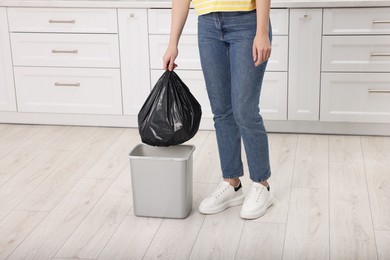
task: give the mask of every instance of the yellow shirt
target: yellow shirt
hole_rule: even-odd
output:
[[[256,9],[256,4],[255,0],[192,0],[192,3],[198,15],[206,14],[209,13],[213,12],[236,11],[251,11]]]

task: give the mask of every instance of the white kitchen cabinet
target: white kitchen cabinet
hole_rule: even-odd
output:
[[[11,53],[9,37],[8,30],[8,25],[6,12],[6,8],[0,6],[0,111],[16,111],[16,105],[12,65]]]
[[[348,35],[377,34],[390,34],[390,8],[385,8],[382,7],[378,8],[328,8],[324,10],[323,30],[324,35]]]
[[[320,81],[321,62],[322,14],[322,9],[292,9],[290,12],[289,55],[289,66],[288,71],[289,77],[288,81],[289,86],[288,97],[288,120],[298,120],[319,121]]]
[[[28,67],[14,67],[19,112],[69,113],[100,114],[109,114],[118,115],[122,114],[120,80],[120,73],[119,69],[72,68]]]
[[[359,35],[357,36],[353,35],[339,36],[341,35],[333,36],[323,36],[323,48],[322,71],[341,71],[348,72],[346,71],[355,72],[390,72],[390,33],[389,35],[363,36]]]
[[[267,67],[266,71],[287,71],[288,69],[288,37],[287,35],[285,36],[275,35],[273,36],[272,45],[272,50],[270,59],[268,61]]]
[[[287,120],[287,72],[267,71],[264,76],[263,82],[260,99],[260,113],[265,120]]]
[[[150,79],[148,47],[148,30],[147,26],[148,22],[146,9],[120,9],[118,12],[119,36],[121,59],[121,71],[123,103],[123,113],[126,115],[137,115],[147,97],[150,92]]]
[[[8,15],[10,22],[10,36],[11,40],[15,80],[15,86],[18,110],[19,112],[44,113],[111,115],[122,115],[122,100],[119,44],[117,31],[117,14],[115,9],[41,8],[8,8]]]
[[[200,71],[201,67],[198,46],[198,40],[196,35],[182,35],[180,39],[179,46],[179,54],[175,62],[178,66],[177,69],[196,69]],[[162,59],[165,52],[168,46],[169,42],[169,35],[149,35],[150,47],[150,55],[151,69],[161,69],[163,65]]]
[[[48,32],[53,33],[55,32],[66,33],[70,32],[75,33],[117,33],[117,17],[115,9],[85,8],[19,8],[19,7],[8,8],[9,23],[11,32]]]
[[[12,123],[87,124],[137,127],[137,115],[155,82],[163,74],[162,59],[168,45],[171,26],[171,8],[154,3],[138,3],[133,7],[118,6],[112,8],[106,3],[63,3],[58,6],[54,2],[49,6],[12,6],[0,9],[0,121]],[[270,131],[325,133],[351,133],[360,133],[387,134],[389,125],[390,39],[390,7],[373,7],[369,4],[362,4],[358,7],[336,6],[309,3],[289,8],[276,3],[270,13],[273,32],[272,52],[264,79],[260,102],[260,111]],[[212,114],[201,68],[197,43],[197,14],[191,9],[179,43],[176,73],[181,77],[201,104],[203,111],[202,129],[212,129]],[[27,5],[35,5],[30,1]]]
[[[386,123],[390,123],[390,83],[389,85],[390,76],[385,73],[322,73],[321,104],[321,121],[346,122],[367,122],[375,123],[379,122]]]
[[[270,12],[270,16],[272,28],[273,35],[288,35],[289,21],[289,10],[287,9],[271,9]]]
[[[351,8],[347,9],[324,9],[324,30],[322,56],[321,99],[321,112],[320,121],[326,122],[390,123],[390,21],[390,8]]]
[[[149,29],[149,34],[162,35],[170,34],[171,26],[171,13],[172,13],[171,9],[148,9]],[[182,32],[182,35],[197,35],[197,31],[198,15],[196,14],[194,9],[190,9],[185,25]]]
[[[47,66],[70,67],[96,67],[119,68],[119,53],[118,36],[114,34],[78,34],[40,33],[12,33],[11,38],[14,66]]]
[[[171,9],[149,9],[148,12],[149,38],[149,44],[150,66],[151,70],[161,70],[163,65],[162,59],[169,43],[169,37],[171,26]],[[175,62],[178,65],[177,70],[200,70],[201,68],[198,48],[197,29],[198,16],[192,8],[189,12],[186,23],[183,29],[182,36],[180,37],[179,48],[179,54]],[[153,76],[152,81],[153,83]]]

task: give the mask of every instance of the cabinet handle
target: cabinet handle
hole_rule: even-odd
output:
[[[390,93],[390,90],[380,89],[369,89],[368,92],[371,93]]]
[[[390,53],[384,53],[376,52],[372,52],[371,55],[372,57],[383,56],[390,56]]]
[[[389,23],[390,25],[390,20],[373,20],[372,23],[375,24],[388,24]]]
[[[53,53],[72,53],[77,54],[78,52],[78,50],[57,50],[53,49],[52,52]]]
[[[74,84],[67,83],[63,83],[55,82],[55,84],[53,85],[58,86],[73,87],[79,87],[80,85],[80,83],[72,83]]]
[[[66,23],[75,24],[76,21],[74,20],[53,20],[51,19],[47,22],[52,23]]]
[[[132,18],[136,15],[133,13],[131,13],[130,16]]]

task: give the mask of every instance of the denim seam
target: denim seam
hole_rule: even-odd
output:
[[[223,178],[227,179],[231,179],[238,178],[244,176],[244,174],[242,173],[239,175],[227,176],[223,175]]]

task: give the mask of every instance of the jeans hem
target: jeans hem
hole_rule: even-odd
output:
[[[242,173],[238,175],[228,176],[223,175],[223,178],[227,179],[231,179],[238,178],[244,176],[244,174]]]
[[[255,179],[255,178],[250,177],[250,179],[254,182],[261,182],[266,181],[270,178],[271,174],[271,171],[268,171],[266,175],[265,174],[266,178]]]

